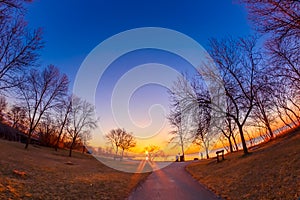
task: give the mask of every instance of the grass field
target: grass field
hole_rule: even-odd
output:
[[[272,199],[297,200],[300,196],[300,131],[298,130],[278,137],[270,142],[257,146],[251,150],[250,149],[251,154],[247,156],[243,156],[243,152],[238,152],[225,155],[225,160],[219,163],[216,162],[216,159],[204,160],[198,162],[194,162],[186,168],[192,175],[194,177],[224,199],[251,199],[255,200]]]
[[[146,174],[136,174],[120,172],[107,167],[90,155],[84,155],[80,153],[74,152],[73,157],[69,159],[67,150],[60,150],[56,152],[52,149],[44,147],[30,146],[28,150],[24,150],[24,145],[19,143],[0,140],[0,199],[90,199],[125,199],[136,185],[148,175]]]

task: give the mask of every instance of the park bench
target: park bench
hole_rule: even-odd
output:
[[[216,151],[217,157],[217,162],[220,162],[219,155],[220,153],[222,157],[222,160],[224,160],[224,150],[218,150],[220,151]]]

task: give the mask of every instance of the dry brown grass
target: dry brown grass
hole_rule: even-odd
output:
[[[296,131],[277,138],[267,143],[258,146],[252,150],[250,150],[251,154],[244,157],[242,152],[238,152],[226,155],[224,161],[217,163],[215,159],[206,160],[193,163],[186,168],[194,177],[213,191],[225,199],[282,199],[286,200],[293,199],[297,200],[300,196],[300,131]]]
[[[0,140],[0,199],[90,199],[125,199],[136,185],[148,175],[146,174],[133,174],[120,172],[107,167],[91,156],[75,152],[72,158],[67,157],[68,152],[64,150],[55,151],[51,149],[43,147],[36,147],[30,146],[29,150],[25,150],[23,144]]]

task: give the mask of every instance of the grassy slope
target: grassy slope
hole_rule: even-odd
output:
[[[250,156],[243,156],[241,152],[232,153],[225,156],[225,161],[217,163],[215,159],[195,162],[188,166],[187,169],[194,177],[213,191],[225,199],[283,199],[287,200],[298,199],[300,196],[300,131],[298,130],[277,138],[267,143],[258,146],[252,150]]]
[[[122,199],[126,198],[135,186],[148,175],[146,174],[132,174],[119,172],[107,167],[91,156],[81,154],[74,152],[74,156],[71,158],[68,157],[68,152],[64,150],[55,151],[51,149],[43,147],[36,147],[30,146],[29,150],[25,150],[23,144],[0,140],[0,199],[90,199]],[[14,174],[14,170],[27,173],[25,176]]]

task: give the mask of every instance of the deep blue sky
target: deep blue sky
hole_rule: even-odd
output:
[[[90,0],[86,1],[72,0],[37,0],[29,4],[27,18],[31,28],[42,27],[44,32],[45,47],[42,52],[41,60],[43,64],[53,64],[61,68],[73,80],[77,70],[84,58],[94,47],[107,38],[113,35],[126,30],[134,28],[151,26],[169,28],[183,33],[191,37],[206,47],[209,38],[214,37],[220,38],[227,35],[240,36],[246,35],[250,33],[250,28],[247,21],[246,11],[242,6],[229,0],[192,0],[188,1],[178,0],[130,0],[126,1],[120,0],[109,0],[105,1],[99,0]]]
[[[41,53],[41,62],[44,66],[49,64],[53,64],[59,67],[62,71],[68,75],[72,83],[82,62],[92,49],[106,39],[120,32],[139,27],[161,27],[176,30],[189,36],[206,48],[210,38],[221,38],[230,35],[234,37],[249,35],[251,30],[247,20],[246,10],[240,5],[228,0],[191,0],[187,1],[179,0],[118,0],[109,0],[105,1],[97,0],[80,1],[76,0],[37,0],[32,3],[28,4],[28,13],[26,18],[31,28],[43,27],[43,36],[45,43],[45,47]],[[110,97],[113,85],[126,71],[138,64],[157,62],[166,63],[177,69],[185,61],[176,59],[166,52],[152,51],[150,50],[143,53],[138,51],[123,57],[116,61],[107,72],[107,75],[98,86],[98,92],[95,98],[97,103],[96,107],[100,109],[100,116],[101,122],[108,126],[103,129],[106,133],[109,129],[115,128],[110,112]],[[156,85],[151,86],[147,85],[134,93],[129,103],[129,108],[132,118],[135,122],[144,125],[153,122],[149,112],[151,105],[159,103],[164,107],[168,107],[168,97],[167,90]],[[163,53],[160,57],[157,53]],[[99,141],[104,138],[98,137]],[[133,128],[130,131],[136,132]],[[162,141],[163,136],[158,140]],[[169,128],[165,128],[165,133]],[[153,130],[145,130],[149,132]]]

